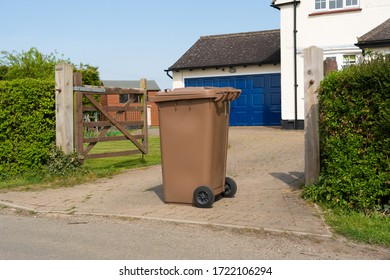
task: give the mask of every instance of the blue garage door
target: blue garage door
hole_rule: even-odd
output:
[[[231,87],[237,88],[242,90],[241,96],[231,104],[230,125],[235,126],[279,126],[281,123],[281,79],[280,72],[276,74],[267,74],[251,75],[220,77],[194,78],[185,79],[185,87],[196,86]]]

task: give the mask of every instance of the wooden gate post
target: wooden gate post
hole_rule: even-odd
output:
[[[319,130],[318,123],[319,119],[318,108],[318,94],[317,90],[324,75],[323,66],[323,50],[317,47],[313,46],[304,50],[304,107],[305,118],[304,122],[305,130],[305,184],[308,185],[318,182],[320,171],[320,160],[319,137]]]
[[[144,92],[143,96],[141,100],[141,103],[143,107],[143,112],[142,110],[141,118],[143,119],[144,123],[142,131],[142,133],[144,137],[142,141],[143,145],[144,149],[145,147],[146,152],[148,152],[148,124],[147,105],[148,98],[147,93],[147,80],[145,79],[141,79],[140,82],[140,87]],[[141,155],[144,156],[144,154]]]
[[[82,92],[78,91],[74,91],[74,111],[73,115],[74,121],[74,148],[81,156],[83,153],[83,109],[82,111],[83,103],[83,96]],[[73,75],[73,85],[77,87],[81,87],[83,86],[82,77],[82,73],[76,71]]]
[[[74,132],[73,109],[74,105],[73,100],[73,66],[69,64],[63,63],[55,66],[55,90],[56,112],[56,145],[61,148],[64,153],[70,153],[74,151]]]

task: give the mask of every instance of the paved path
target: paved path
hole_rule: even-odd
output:
[[[69,188],[54,189],[32,192],[12,192],[0,193],[0,204],[21,208],[43,213],[57,213],[103,215],[123,217],[134,217],[146,219],[154,219],[189,223],[219,225],[233,227],[287,232],[330,237],[331,233],[323,221],[316,208],[301,199],[299,187],[303,181],[304,173],[304,147],[303,131],[289,131],[266,127],[231,127],[229,136],[228,165],[227,176],[234,178],[238,186],[238,191],[235,197],[230,199],[226,198],[216,201],[211,209],[200,209],[186,204],[164,204],[161,170],[161,165],[148,168],[128,171],[109,179],[105,179]]]

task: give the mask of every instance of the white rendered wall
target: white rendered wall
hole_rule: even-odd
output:
[[[304,119],[303,96],[304,91],[303,86],[303,49],[314,45],[324,50],[324,59],[327,57],[335,57],[340,68],[343,61],[343,55],[348,54],[361,54],[361,50],[354,45],[358,38],[387,20],[390,16],[390,0],[360,0],[360,6],[361,10],[357,11],[335,13],[321,14],[315,15],[314,4],[315,0],[302,0],[297,7],[297,55],[298,95],[298,119]],[[291,120],[295,118],[294,101],[294,66],[293,21],[293,5],[285,5],[280,6],[281,30],[281,56],[282,98],[282,120]],[[275,2],[278,4],[292,1],[280,1]]]

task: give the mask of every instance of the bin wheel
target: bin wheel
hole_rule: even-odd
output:
[[[223,197],[232,198],[236,194],[237,190],[237,185],[235,181],[231,178],[230,177],[226,177],[225,180],[225,189],[223,193],[222,194]]]
[[[203,208],[210,208],[214,202],[215,198],[215,197],[211,189],[205,186],[201,186],[195,189],[193,196],[194,204],[196,207]]]

